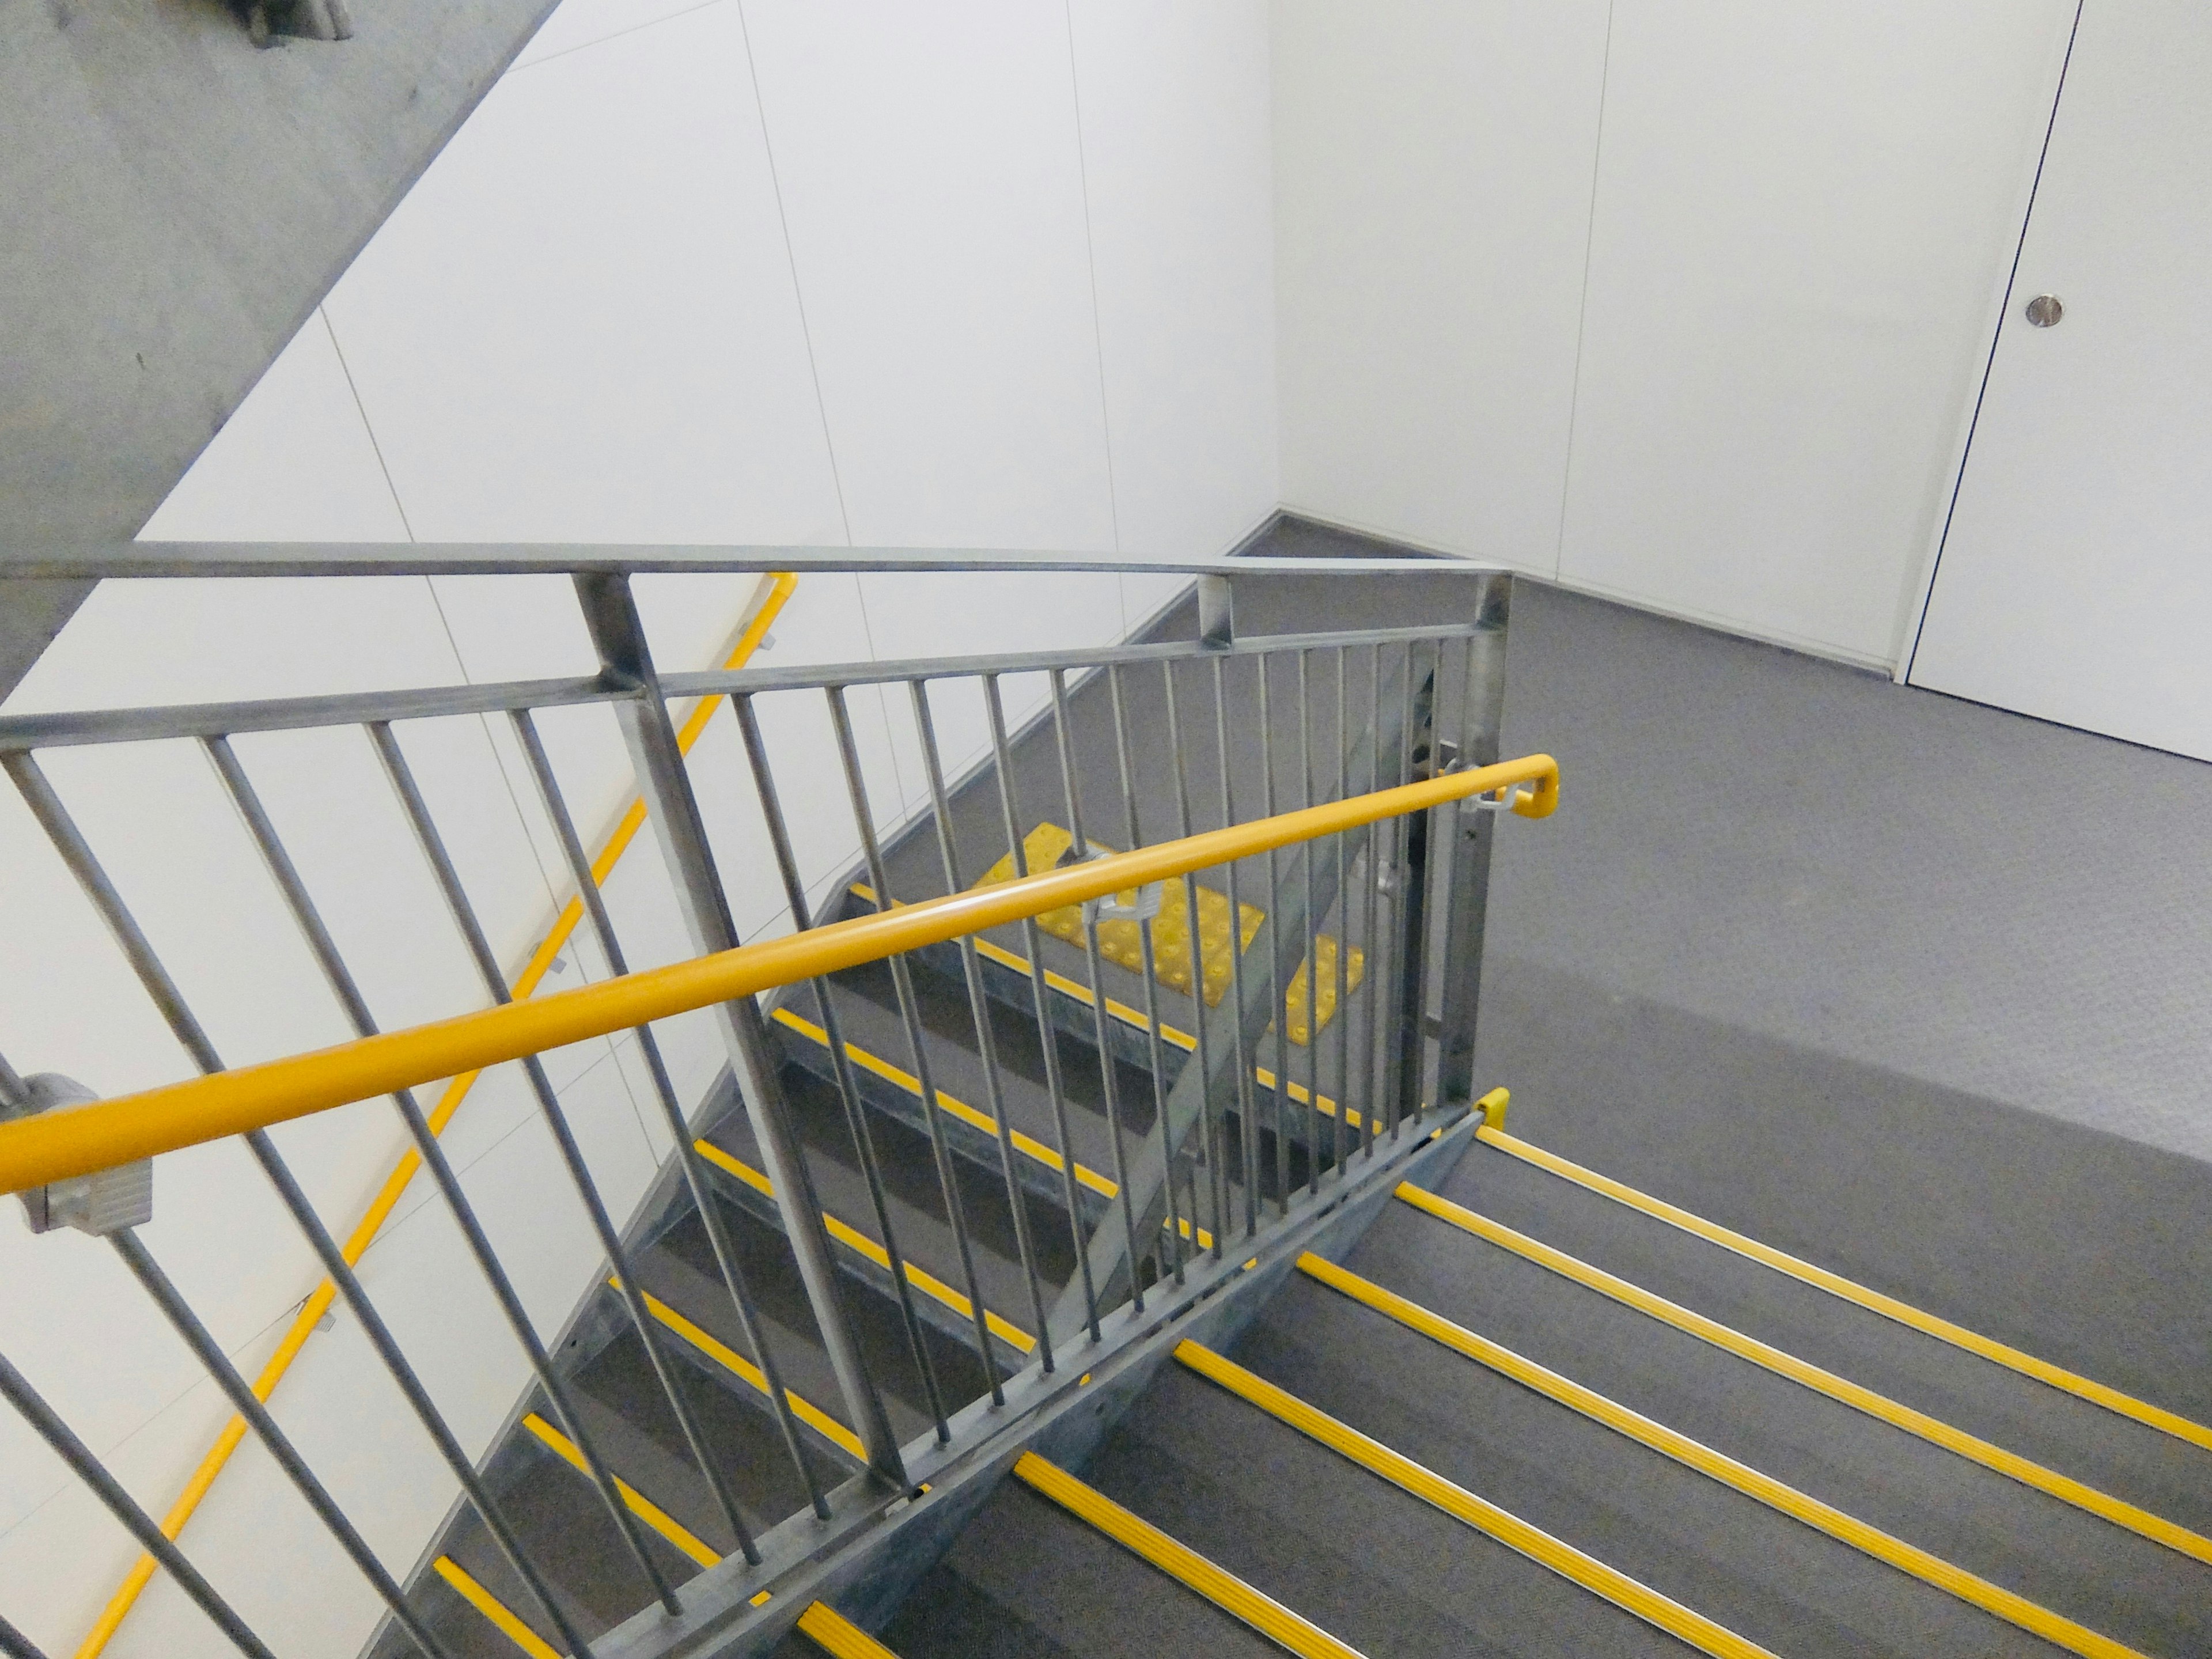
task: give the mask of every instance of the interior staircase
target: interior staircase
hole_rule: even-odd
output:
[[[811,1607],[775,1652],[975,1659],[982,1656],[1633,1654],[2196,1656],[2212,1652],[2212,1431],[1919,1310],[1910,1283],[1867,1288],[1729,1231],[1514,1135],[1502,1089],[1445,1135],[1437,1159],[1365,1224],[1299,1261],[1248,1322],[1177,1345],[1079,1466],[1028,1451],[909,1588]],[[902,1441],[928,1434],[942,1407],[988,1389],[963,1255],[984,1292],[983,1347],[1001,1377],[1029,1363],[1041,1322],[1079,1282],[1080,1227],[1109,1212],[1157,1110],[1153,1024],[1170,1067],[1184,1062],[1199,1010],[1188,989],[1108,959],[1100,1018],[1084,952],[1046,927],[991,934],[973,984],[955,946],[848,972],[784,998],[769,1024],[865,1348]],[[808,1506],[767,1401],[768,1382],[719,1277],[710,1232],[672,1168],[628,1243],[653,1318],[755,1534]],[[739,1547],[611,1285],[571,1325],[559,1361],[659,1571],[678,1585]],[[1186,1161],[1148,1276],[1237,1227],[1252,1174],[1263,1202],[1309,1182],[1378,1126],[1336,1121],[1340,1033],[1371,1016],[1355,994],[1301,1042],[1261,1043],[1254,1092],[1231,1114],[1216,1170]],[[728,1080],[697,1144],[811,1462],[827,1486],[862,1465],[804,1288],[780,1239],[765,1164]],[[489,1469],[529,1553],[550,1567],[568,1621],[604,1653],[653,1598],[572,1446],[538,1398],[525,1402]],[[453,1653],[495,1659],[565,1650],[471,1511],[463,1509],[410,1584],[410,1601]],[[847,884],[842,912],[949,890],[934,823],[923,821]],[[1014,744],[1016,791],[1033,851],[1066,816],[1049,720]],[[978,786],[952,794],[957,883],[986,878],[1002,803]],[[872,1139],[923,1342],[909,1343],[854,1129]],[[1099,702],[1077,700],[1075,749],[1085,790],[1118,801]],[[1173,785],[1155,758],[1134,781],[1148,836],[1170,827]],[[1323,931],[1358,939],[1360,906],[1322,895]],[[1279,1142],[1261,1112],[1280,1073],[1298,1103]],[[944,1146],[933,1145],[920,1106],[925,1073],[944,1109]],[[1008,1206],[998,1116],[1005,1117],[1024,1212]],[[1201,895],[1200,926],[1222,949],[1229,910]],[[1081,1320],[1048,1326],[1070,1363],[1081,1364]],[[998,1060],[996,1099],[979,1041],[979,1009]],[[1016,1228],[1033,1240],[1040,1283],[1023,1273]],[[1110,1086],[1124,1114],[1118,1150],[1103,1106]],[[411,1650],[387,1628],[379,1655]],[[960,1201],[948,1214],[939,1158]]]

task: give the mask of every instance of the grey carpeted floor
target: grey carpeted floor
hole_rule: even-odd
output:
[[[1516,584],[1508,674],[1507,752],[1547,747],[1565,763],[1565,808],[1548,823],[1512,826],[1498,858],[1490,957],[1504,976],[1528,966],[1824,1056],[1857,1063],[2212,1160],[2212,767],[1905,687],[1860,672],[1525,581]]]
[[[1524,581],[1516,586],[1504,750],[1549,749],[1563,762],[1563,807],[1547,822],[1509,821],[1498,842],[1488,939],[1479,1076],[1515,1090],[1514,1127],[1542,1143],[1765,1239],[2183,1410],[2212,1409],[2212,768],[1891,684],[1868,675]]]

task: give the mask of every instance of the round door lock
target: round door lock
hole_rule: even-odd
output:
[[[2033,325],[2041,328],[2056,326],[2064,316],[2064,306],[2056,295],[2045,294],[2037,295],[2029,301],[2025,308],[2026,319]]]

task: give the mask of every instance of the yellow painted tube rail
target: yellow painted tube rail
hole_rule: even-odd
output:
[[[1190,836],[982,890],[955,894],[587,986],[0,1126],[0,1192],[18,1190],[259,1128],[832,973],[1069,905],[1480,794],[1532,785],[1513,809],[1524,817],[1548,817],[1559,800],[1559,764],[1549,756],[1534,755]]]
[[[326,1277],[311,1291],[252,1385],[257,1398],[266,1403],[336,1299],[336,1285]],[[246,1425],[234,1414],[198,1466],[161,1523],[164,1535],[175,1540],[243,1439]],[[357,1265],[421,1169],[421,1154],[410,1146],[395,1164],[378,1193],[340,1247],[348,1266]],[[151,1578],[156,1565],[151,1554],[140,1555],[78,1649],[75,1659],[93,1659],[103,1650]],[[581,896],[570,898],[511,988],[517,1003],[532,998],[584,917]],[[775,573],[766,592],[740,630],[723,666],[734,671],[750,661],[799,584],[794,573]],[[592,861],[594,883],[603,885],[634,841],[647,816],[644,799],[635,796]],[[432,1135],[441,1135],[474,1087],[482,1068],[455,1072],[426,1120]],[[678,752],[688,753],[702,737],[721,699],[708,696],[694,707],[678,734]]]

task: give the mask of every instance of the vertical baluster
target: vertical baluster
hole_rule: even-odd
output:
[[[7,1656],[9,1659],[46,1659],[46,1656],[25,1634],[0,1615],[0,1653]]]
[[[774,1192],[788,1243],[840,1392],[874,1479],[895,1492],[909,1487],[904,1458],[852,1315],[796,1121],[781,1086],[781,1066],[756,998],[743,995],[715,1006],[714,1016]],[[612,705],[693,950],[705,956],[736,947],[739,938],[628,578],[619,574],[588,571],[573,577],[580,607],[607,679],[631,692]]]
[[[786,1447],[817,1510],[826,1503],[817,1474],[808,1456],[732,1239],[650,1024],[633,1028],[672,1141],[680,1170],[745,1339],[757,1358]],[[511,717],[545,815],[559,842],[580,902],[611,975],[620,976],[629,971],[609,913],[533,720],[527,710],[514,710]],[[757,1565],[761,1557],[719,1467],[709,1476],[710,1486],[748,1561]]]
[[[996,1041],[980,957],[972,934],[959,940],[965,981],[986,1084],[988,1106],[995,1124],[1000,1167],[1032,1313],[1041,1370],[1047,1375],[1054,1370],[1054,1356],[1026,1200],[1018,1177],[1013,1132],[1004,1095]],[[963,891],[964,883],[951,820],[950,803],[926,683],[917,678],[908,684],[923,751],[947,893]]]
[[[672,1368],[641,1284],[539,1056],[532,1053],[520,1061],[526,1080],[617,1282],[617,1291],[694,1460],[704,1472],[713,1462],[680,1374]],[[371,722],[366,728],[455,927],[493,1004],[503,1005],[513,1000],[503,974],[407,761],[388,722]],[[623,1518],[626,1529],[635,1530],[629,1507],[614,1494],[610,1476],[606,1493]],[[672,1590],[666,1599],[674,1611]]]
[[[809,981],[817,1016],[830,1049],[833,1078],[865,1178],[907,1340],[939,1443],[950,1441],[949,1424],[939,1383],[915,1304],[910,1276],[891,1224],[880,1164],[865,1103],[853,1071],[828,981],[818,977]],[[751,696],[736,693],[729,700],[739,728],[757,795],[766,825],[795,932],[805,932],[814,924]]]
[[[1286,1211],[1291,1198],[1291,1139],[1286,1118],[1291,1083],[1289,994],[1293,974],[1287,963],[1288,932],[1285,925],[1279,849],[1271,848],[1267,854],[1271,955],[1271,994],[1275,1037],[1274,1121],[1277,1146],[1278,1185]],[[1265,816],[1279,816],[1275,757],[1275,736],[1271,711],[1271,658],[1264,653],[1257,658],[1258,705],[1263,766]],[[1310,1095],[1307,1103],[1307,1142],[1310,1159],[1316,1156],[1317,1110]]]
[[[910,967],[902,953],[887,958],[921,1094],[925,1123],[970,1310],[974,1341],[994,1407],[1005,1404],[1000,1371],[988,1327],[987,1310],[975,1264],[952,1155],[946,1139]],[[842,686],[830,686],[825,693],[843,768],[849,800],[879,911],[889,912],[890,907],[889,880],[880,849]]]
[[[1033,916],[1022,922],[1040,1040],[1061,1169],[1063,1192],[1081,1284],[1087,1329],[1093,1342],[1101,1340],[1097,1293],[1090,1262],[1075,1172],[1076,1155],[1070,1134],[1065,1085],[1042,952],[1040,931]],[[986,673],[982,678],[1004,826],[1016,878],[1030,874],[1020,824],[1020,811],[998,676]]]
[[[1094,1033],[1108,1116],[1114,1170],[1127,1240],[1133,1308],[1141,1313],[1144,1299],[1137,1270],[1142,1250],[1131,1193],[1116,1064],[1112,1053],[1107,988],[1103,977],[1095,904],[1081,906],[1091,987]],[[1073,749],[1064,673],[1054,668],[1049,677],[1064,805],[1069,818],[1073,857],[1080,863],[1091,856],[1084,826],[1081,795]]]
[[[1389,1076],[1390,1127],[1394,1139],[1401,1131],[1408,1091],[1417,1086],[1418,1065],[1412,1058],[1419,1053],[1419,1015],[1408,993],[1415,951],[1413,943],[1419,928],[1421,886],[1415,858],[1420,814],[1411,814],[1395,819],[1395,888],[1392,907],[1392,940],[1390,949],[1392,1030],[1386,1061]],[[1419,680],[1418,642],[1408,640],[1404,647],[1399,775],[1408,783],[1415,780],[1416,720]]]
[[[404,1594],[326,1492],[130,1228],[111,1235],[109,1242],[217,1384],[392,1612],[399,1626],[428,1655],[443,1651],[405,1601]],[[52,786],[28,753],[0,757],[46,836],[106,926],[178,1042],[204,1074],[226,1069],[219,1054]],[[302,1201],[294,1213],[319,1257],[341,1269],[338,1281],[368,1313],[363,1328],[382,1336],[387,1364],[399,1352],[314,1213]],[[283,1196],[296,1197],[298,1189],[267,1133],[258,1129],[245,1135],[248,1149]],[[637,1559],[654,1590],[672,1613],[678,1611],[672,1586],[643,1552],[641,1540]],[[402,1359],[393,1374],[405,1389],[413,1375]],[[424,1424],[439,1421],[433,1408]],[[415,1392],[428,1405],[418,1382]]]
[[[1433,953],[1432,921],[1447,867],[1452,806],[1427,808],[1424,818],[1423,868],[1415,942],[1419,950],[1408,958],[1413,972],[1412,999],[1414,1018],[1413,1027],[1414,1126],[1418,1131],[1431,1103],[1428,1097],[1427,1036],[1433,975],[1431,958]],[[1431,653],[1429,678],[1431,696],[1427,735],[1430,775],[1442,775],[1447,769],[1442,753],[1446,731],[1443,708],[1448,641],[1439,637]]]
[[[1139,921],[1140,969],[1144,991],[1150,1067],[1155,1102],[1156,1122],[1162,1149],[1168,1259],[1176,1284],[1184,1283],[1186,1255],[1175,1180],[1176,1150],[1171,1139],[1169,1109],[1170,1089],[1166,1075],[1153,923],[1149,918]],[[1107,673],[1115,739],[1118,773],[1124,806],[1126,835],[1129,851],[1143,847],[1139,799],[1134,781],[1122,679],[1119,665],[1109,665]],[[1136,1263],[1132,1260],[1133,1282]]]
[[[1344,1159],[1358,1151],[1364,1129],[1353,1124],[1354,1102],[1351,1072],[1349,968],[1352,936],[1352,894],[1348,878],[1346,835],[1340,831],[1332,836],[1339,920],[1334,970],[1334,1017],[1338,1076],[1337,1123],[1340,1174]],[[1336,746],[1339,758],[1336,799],[1348,799],[1351,792],[1347,687],[1347,648],[1340,645],[1334,649]]]
[[[394,1378],[497,1545],[556,1631],[572,1644],[582,1639],[540,1571],[523,1551],[519,1534],[480,1480],[473,1463],[444,1421],[353,1273],[351,1263],[322,1226],[289,1171],[272,1153],[264,1159],[260,1136],[248,1136],[248,1145]],[[228,738],[212,738],[204,743],[297,927],[357,1036],[374,1036],[379,1029],[356,981],[264,805]],[[410,1090],[394,1097],[404,1123],[422,1122],[422,1113]],[[423,1121],[423,1136],[435,1142]]]
[[[252,1659],[274,1659],[270,1650],[8,1359],[0,1354],[0,1393],[77,1477],[91,1488],[108,1511],[175,1579],[181,1589],[240,1652]],[[37,1650],[18,1633],[15,1655],[42,1659]]]
[[[1382,976],[1379,883],[1384,868],[1385,849],[1395,824],[1385,819],[1370,827],[1366,852],[1366,879],[1363,887],[1364,968],[1363,1012],[1364,1022],[1361,1074],[1369,1159],[1372,1161],[1381,1127],[1378,1116],[1377,1052],[1378,981]],[[1368,729],[1370,734],[1368,792],[1374,794],[1382,788],[1382,645],[1378,641],[1370,644]]]
[[[1307,1085],[1316,1139],[1310,1146],[1310,1193],[1317,1195],[1322,1163],[1320,1121],[1321,1084],[1320,1069],[1319,935],[1322,920],[1316,906],[1316,847],[1309,840],[1299,848],[1304,888],[1305,910],[1303,936],[1305,975]],[[1310,809],[1316,805],[1310,648],[1301,648],[1297,654],[1299,715],[1299,750],[1303,807]],[[1341,1164],[1341,1115],[1334,1118],[1329,1133],[1335,1162]]]
[[[1255,1111],[1253,1059],[1243,1018],[1242,906],[1237,861],[1231,862],[1226,871],[1231,962],[1231,996],[1238,1015],[1233,1024],[1239,1117],[1239,1135],[1245,1188],[1245,1227],[1248,1239],[1257,1233],[1261,1179],[1259,1156],[1260,1134]],[[1212,659],[1212,684],[1223,827],[1237,823],[1232,781],[1225,680],[1225,656],[1217,655]]]
[[[1198,888],[1195,872],[1187,872],[1182,878],[1187,902],[1188,941],[1197,1048],[1192,1060],[1203,1084],[1213,1077],[1210,1057]],[[1212,1253],[1218,1257],[1224,1249],[1224,1237],[1229,1228],[1221,1109],[1208,1088],[1200,1100],[1200,1141],[1210,1172],[1209,1192],[1212,1219]],[[1187,839],[1193,834],[1188,772],[1176,686],[1174,662],[1163,663],[1170,758],[1173,769],[1179,835]],[[1194,1175],[1194,1242],[1195,1245],[1196,1183]]]

